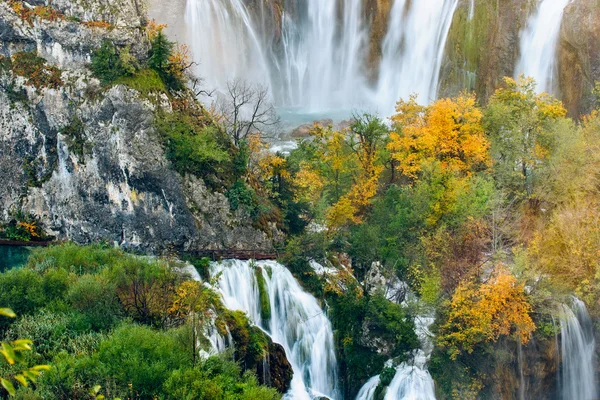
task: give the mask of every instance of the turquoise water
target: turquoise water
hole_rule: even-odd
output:
[[[0,272],[3,272],[9,269],[21,266],[26,262],[29,255],[31,251],[31,247],[19,246],[0,246]]]

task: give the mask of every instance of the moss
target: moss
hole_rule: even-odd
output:
[[[261,311],[261,317],[265,320],[269,320],[271,317],[271,310],[269,296],[266,284],[266,281],[263,274],[263,270],[260,266],[255,269],[255,274],[257,281],[259,292],[259,296]]]
[[[28,156],[24,158],[22,166],[27,179],[27,185],[30,187],[40,187],[50,179],[54,171],[56,164],[52,165],[51,168],[44,168],[44,161],[38,158]]]
[[[79,117],[75,116],[70,123],[61,130],[61,132],[65,137],[68,146],[70,151],[75,154],[80,162],[84,162],[86,154],[91,154],[92,150],[92,144],[85,139],[85,126]]]
[[[144,95],[147,95],[151,93],[166,93],[168,92],[167,88],[162,79],[157,72],[151,69],[142,69],[133,75],[121,77],[115,80],[115,84],[123,84],[139,92]]]

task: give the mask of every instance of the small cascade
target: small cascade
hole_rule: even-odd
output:
[[[515,70],[515,78],[521,74],[536,79],[538,92],[544,92],[555,93],[556,61],[556,51],[564,9],[571,0],[540,0],[537,11],[533,13],[521,35],[520,46],[520,57]]]
[[[412,94],[416,93],[420,103],[427,104],[431,101],[436,99],[437,93],[440,69],[448,34],[454,14],[458,4],[458,0],[422,0],[416,1],[396,0],[392,8],[387,32],[383,44],[383,49],[378,86],[376,92],[377,103],[381,112],[385,115],[391,114],[397,101],[402,98],[407,99]]]
[[[412,362],[405,362],[399,365],[396,369],[396,373],[385,393],[384,400],[435,400],[435,385],[433,379],[428,371],[426,366],[433,349],[433,344],[431,340],[432,333],[428,330],[435,318],[428,316],[420,316],[415,319],[416,331],[421,343],[421,348],[415,352]],[[370,379],[360,390],[356,400],[373,400],[376,388],[379,383],[379,375]]]
[[[376,389],[380,382],[380,377],[378,375],[369,379],[363,386],[360,390],[355,400],[372,400],[374,397]]]
[[[340,398],[337,388],[337,364],[334,347],[332,326],[315,298],[303,290],[289,271],[282,265],[272,261],[251,262],[247,261],[230,260],[211,264],[211,276],[219,276],[218,285],[226,306],[231,309],[244,311],[254,323],[270,335],[273,341],[282,345],[294,372],[290,390],[284,398],[298,400],[309,399],[323,395],[333,399]],[[266,290],[272,315],[267,319],[261,316],[260,290]],[[256,275],[261,274],[265,284],[260,288]]]
[[[470,0],[469,11],[468,17],[469,21],[473,20],[475,13],[475,0]]]
[[[562,304],[560,310],[560,326],[561,338],[560,351],[562,364],[560,371],[560,391],[562,400],[588,400],[598,398],[598,390],[595,372],[595,342],[592,322],[584,303],[575,297],[572,306]]]

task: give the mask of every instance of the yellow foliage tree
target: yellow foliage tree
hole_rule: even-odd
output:
[[[489,144],[486,138],[482,124],[483,114],[476,104],[476,100],[474,95],[463,94],[454,99],[441,99],[426,107],[418,105],[415,95],[407,101],[399,101],[396,108],[396,114],[391,118],[396,131],[390,134],[390,141],[387,146],[394,159],[398,161],[398,168],[406,176],[412,179],[417,179],[425,164],[435,160],[440,161],[443,171],[450,171],[468,175],[475,171],[483,169],[490,165]]]
[[[440,346],[447,348],[452,359],[456,359],[462,352],[472,353],[477,344],[485,342],[495,342],[502,336],[512,335],[523,343],[527,343],[535,329],[535,325],[530,315],[532,308],[525,295],[523,285],[518,283],[515,277],[504,268],[499,267],[490,278],[488,282],[478,285],[471,281],[462,282],[457,288],[451,299],[448,319],[441,327],[437,341]]]

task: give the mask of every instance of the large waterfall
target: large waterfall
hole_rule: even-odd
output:
[[[392,111],[396,101],[402,98],[406,99],[413,93],[418,94],[420,103],[427,104],[436,98],[440,67],[447,37],[458,0],[422,0],[418,1],[396,0],[392,9],[387,34],[383,43],[383,57],[381,62],[378,86],[375,94],[381,111],[388,114]]]
[[[554,93],[556,89],[555,81],[556,75],[556,53],[563,13],[570,0],[541,0],[537,10],[530,18],[525,29],[521,34],[520,49],[520,57],[515,72],[515,78],[522,74],[535,79],[538,85],[536,89],[540,92]]]
[[[211,276],[219,276],[218,285],[226,306],[231,309],[245,311],[253,323],[260,327],[272,337],[273,341],[282,345],[294,372],[291,388],[285,398],[296,400],[308,400],[316,396],[324,395],[334,399],[340,398],[337,388],[337,364],[334,348],[332,326],[314,297],[303,290],[288,270],[278,263],[271,261],[254,262],[233,260],[211,264]],[[266,319],[261,315],[260,288],[256,274],[261,274],[270,305],[271,313],[270,318]]]
[[[367,71],[367,64],[372,65],[370,36],[372,27],[362,0],[285,0],[281,11],[266,1],[254,1],[252,10],[243,0],[188,0],[186,14],[188,37],[199,74],[210,88],[224,88],[228,80],[237,77],[253,82],[266,84],[270,89],[275,104],[286,111],[300,114],[335,113],[341,110],[364,109],[390,114],[400,97],[406,98],[416,92],[422,102],[428,102],[436,97],[441,62],[448,32],[458,0],[395,0],[389,16],[388,28],[380,48],[381,60],[375,60],[375,71]]]
[[[585,306],[581,300],[574,298],[572,306],[562,305],[560,315],[561,347],[560,345],[561,359],[560,391],[562,400],[588,400],[598,398],[597,383],[595,372],[595,342],[592,327],[592,322]]]

